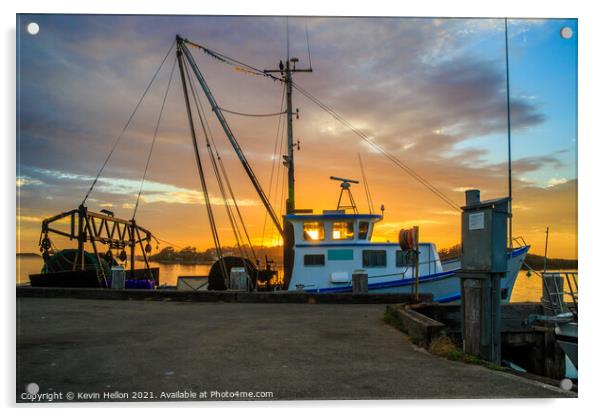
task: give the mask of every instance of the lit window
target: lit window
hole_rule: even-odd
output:
[[[366,240],[368,238],[369,226],[369,222],[363,221],[359,221],[358,239],[362,240]]]
[[[320,222],[307,222],[303,224],[304,238],[306,240],[310,240],[315,241],[324,239],[324,224]]]
[[[332,240],[339,240],[354,239],[354,225],[353,221],[347,221],[345,222],[334,222],[332,225]]]

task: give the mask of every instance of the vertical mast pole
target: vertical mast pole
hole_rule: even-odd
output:
[[[285,76],[287,105],[287,147],[288,151],[287,155],[288,159],[288,197],[286,209],[287,213],[292,213],[295,209],[295,183],[294,160],[293,126],[292,90],[292,73],[290,69],[290,59],[286,60]]]
[[[511,147],[511,118],[510,109],[509,70],[508,34],[508,19],[505,17],[505,49],[506,71],[506,93],[507,127],[508,157],[508,183],[509,203],[508,207],[509,217],[509,246],[512,250],[513,244],[513,236],[512,223],[513,219],[512,206],[512,170]]]

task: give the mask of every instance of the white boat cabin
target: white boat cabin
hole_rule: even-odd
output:
[[[403,279],[412,279],[414,275],[414,264],[410,252],[402,251],[398,243],[384,242],[371,242],[372,236],[376,223],[382,220],[382,215],[370,214],[346,213],[344,209],[326,210],[321,214],[287,214],[286,219],[294,227],[294,261],[289,290],[330,291],[337,291],[351,286],[353,270],[363,269],[369,274],[369,283],[371,287]],[[433,243],[421,243],[419,253],[419,276],[435,275],[443,271],[436,247]]]

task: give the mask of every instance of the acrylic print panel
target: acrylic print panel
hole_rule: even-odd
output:
[[[17,18],[17,402],[418,399],[457,398],[574,397],[578,380],[577,339],[577,21],[573,19],[298,17],[19,14]],[[506,259],[507,273],[478,269],[478,282],[460,272],[470,268],[468,256],[461,260],[462,245],[484,258]],[[399,230],[417,227],[418,251],[399,246]],[[492,225],[492,214],[510,196],[511,219]],[[550,294],[541,305],[544,286],[564,283],[564,300]],[[479,218],[477,226],[467,227],[463,238],[463,218]]]

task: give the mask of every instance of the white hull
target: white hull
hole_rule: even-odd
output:
[[[422,293],[432,293],[435,301],[442,302],[452,302],[460,299],[460,284],[459,279],[456,274],[460,267],[460,260],[442,263],[443,271],[438,273],[424,275],[420,275],[419,280],[419,291]],[[512,254],[508,256],[508,270],[501,282],[502,302],[506,303],[510,300],[515,282],[520,269],[528,251],[529,246],[515,249]],[[400,279],[384,278],[370,278],[369,274],[369,293],[412,293],[414,282],[413,277]],[[351,285],[339,285],[338,287],[308,288],[304,290],[307,292],[335,293],[346,292],[350,292],[352,289]]]

